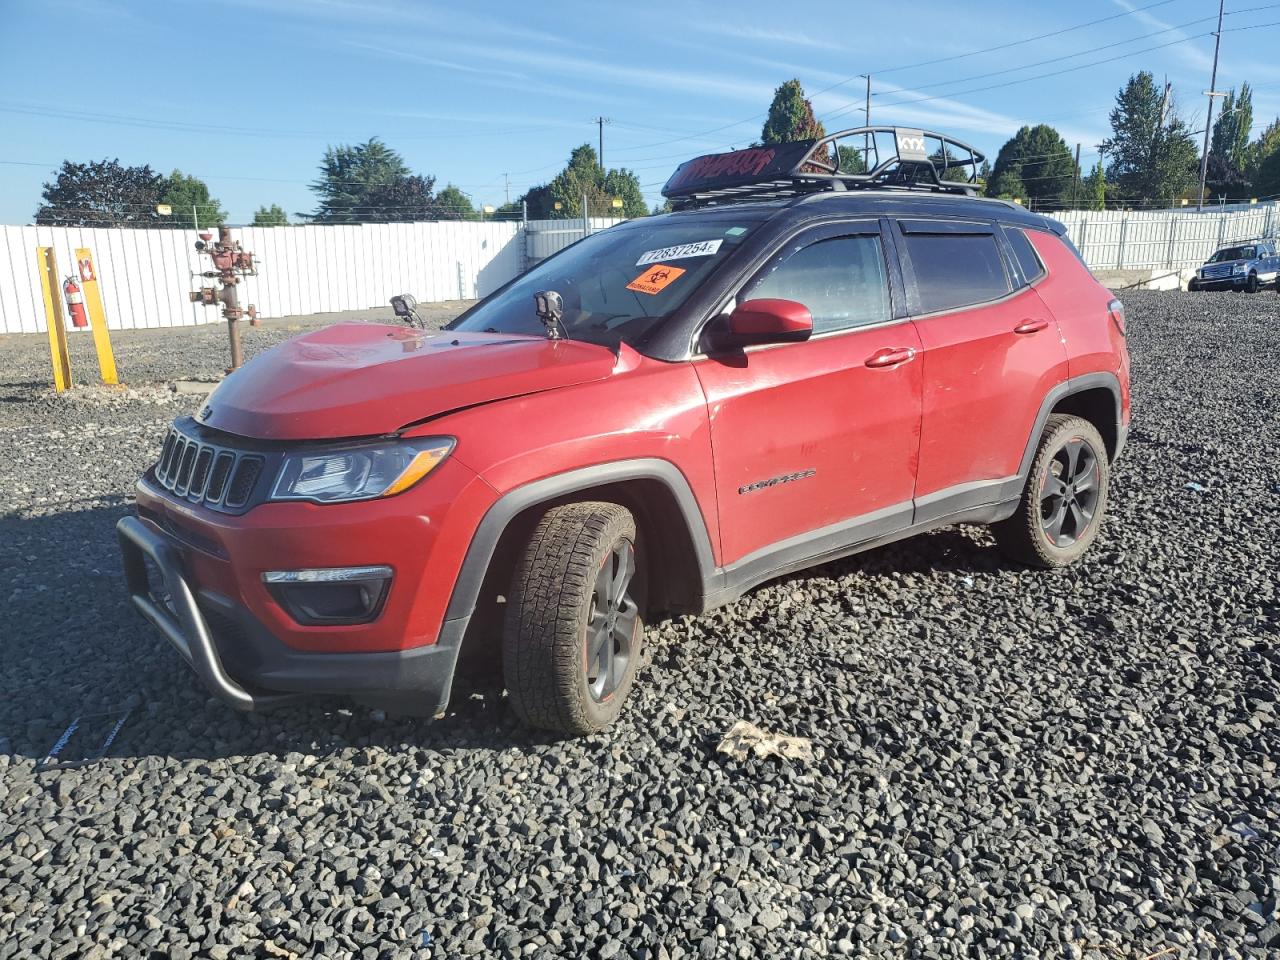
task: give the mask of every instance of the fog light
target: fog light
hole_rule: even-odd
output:
[[[348,625],[370,622],[380,614],[393,574],[392,567],[381,565],[368,566],[271,571],[262,574],[263,581],[270,593],[297,622],[304,625]]]

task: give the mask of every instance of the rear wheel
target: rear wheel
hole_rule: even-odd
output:
[[[591,734],[607,727],[618,715],[637,674],[642,642],[643,577],[636,547],[636,527],[631,513],[617,504],[584,501],[550,509],[535,528],[514,576],[504,629],[503,658],[506,685],[515,711],[529,725],[575,735]]]
[[[1049,418],[1030,470],[1017,512],[993,528],[998,545],[1010,557],[1026,564],[1044,568],[1061,567],[1074,562],[1086,551],[1096,537],[1106,508],[1109,484],[1109,466],[1105,444],[1097,430],[1091,423],[1079,417],[1056,414]]]

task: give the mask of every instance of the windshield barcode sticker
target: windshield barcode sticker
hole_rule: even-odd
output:
[[[723,243],[721,239],[709,240],[666,247],[644,252],[636,262],[636,266],[641,266],[662,261],[714,255]]]

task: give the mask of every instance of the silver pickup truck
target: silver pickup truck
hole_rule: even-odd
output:
[[[1280,248],[1275,240],[1256,240],[1223,247],[1216,252],[1204,265],[1197,269],[1195,277],[1190,280],[1188,289],[1192,291],[1200,290],[1225,289],[1244,290],[1252,294],[1266,285],[1275,285],[1280,271]]]

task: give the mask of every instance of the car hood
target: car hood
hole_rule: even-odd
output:
[[[406,426],[457,409],[605,378],[613,371],[618,358],[606,347],[581,342],[525,336],[418,330],[383,324],[345,322],[294,338],[260,355],[232,374],[215,390],[196,418],[204,425],[236,435],[265,440],[329,439],[390,434]]]

